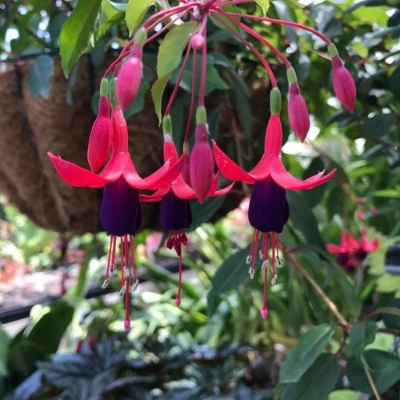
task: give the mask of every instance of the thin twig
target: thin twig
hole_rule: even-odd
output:
[[[293,255],[293,254],[289,252],[287,248],[281,242],[281,247],[283,251],[286,260],[302,275],[303,275],[312,286],[328,307],[335,316],[340,324],[348,326],[349,324],[342,314],[341,314],[333,301],[327,296],[323,290],[307,271],[303,268]]]
[[[376,387],[375,383],[369,370],[367,367],[364,367],[364,370],[368,379],[370,385],[373,391],[374,395],[376,399],[377,400],[382,400],[378,391]]]

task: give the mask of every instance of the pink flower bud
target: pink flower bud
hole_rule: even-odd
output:
[[[142,63],[141,58],[135,56],[133,57],[129,57],[123,65],[118,73],[116,87],[116,95],[118,102],[123,110],[124,110],[132,103],[135,98],[141,83],[143,66]]]
[[[208,130],[205,124],[196,125],[195,142],[190,158],[190,179],[192,187],[198,198],[200,203],[204,202],[211,187],[212,183],[214,166],[213,153],[208,141]]]
[[[97,172],[106,162],[110,154],[112,141],[113,130],[110,115],[110,103],[108,98],[102,95],[99,102],[98,115],[92,127],[88,146],[87,157],[90,168],[93,172]]]
[[[336,96],[344,107],[345,107],[351,112],[353,112],[356,98],[356,88],[355,83],[352,76],[348,70],[344,66],[342,61],[339,56],[334,56],[332,59],[333,73],[332,78],[333,88]]]
[[[310,121],[308,109],[306,104],[300,92],[299,84],[295,83],[291,83],[289,89],[288,112],[290,126],[298,138],[303,142],[305,139],[310,127]]]
[[[199,33],[196,33],[191,37],[190,42],[191,47],[195,50],[199,50],[202,49],[203,46],[205,41],[204,36]]]

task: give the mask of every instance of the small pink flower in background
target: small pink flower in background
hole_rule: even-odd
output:
[[[351,270],[357,267],[360,267],[368,254],[375,251],[379,248],[379,239],[375,238],[371,241],[367,241],[368,230],[365,226],[362,230],[361,238],[358,242],[347,230],[342,230],[341,241],[339,245],[328,243],[325,248],[332,254],[337,254],[337,262],[347,270]]]

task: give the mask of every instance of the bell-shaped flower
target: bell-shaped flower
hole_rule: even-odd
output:
[[[260,161],[251,171],[247,172],[234,162],[213,142],[215,160],[220,172],[229,180],[240,181],[254,185],[249,206],[249,222],[255,229],[251,247],[247,261],[250,266],[249,271],[251,278],[255,273],[255,265],[260,235],[262,233],[262,248],[259,254],[263,262],[262,267],[264,271],[264,303],[260,314],[264,319],[267,315],[267,293],[269,246],[269,236],[271,237],[272,259],[271,257],[272,283],[277,280],[276,265],[278,259],[278,235],[282,230],[289,217],[289,207],[286,198],[286,190],[296,190],[311,189],[327,182],[334,175],[335,169],[326,175],[322,172],[303,181],[296,178],[289,174],[283,165],[280,156],[282,144],[282,128],[279,114],[272,114],[267,126],[264,147],[264,153]]]
[[[129,329],[130,324],[129,311],[129,293],[131,289],[135,290],[138,284],[134,254],[134,237],[141,224],[142,217],[139,196],[139,189],[154,190],[169,190],[171,184],[179,175],[183,165],[184,155],[179,158],[167,159],[163,166],[144,180],[139,176],[132,162],[128,149],[128,132],[126,122],[120,107],[116,105],[112,111],[113,134],[112,153],[109,161],[101,172],[97,174],[65,160],[48,153],[51,160],[62,179],[71,186],[82,187],[104,188],[103,200],[101,206],[100,219],[103,226],[110,238],[110,244],[106,275],[103,287],[107,286],[116,267],[117,237],[120,239],[122,277],[121,288],[121,295],[126,294],[126,315],[124,323],[125,329]]]
[[[186,245],[188,241],[185,231],[190,228],[192,220],[192,214],[189,200],[197,197],[196,193],[186,182],[181,173],[172,183],[170,187],[157,190],[153,195],[140,195],[140,201],[145,202],[150,202],[161,201],[161,217],[164,227],[168,232],[168,238],[166,242],[166,247],[170,249],[174,248],[178,256],[179,268],[178,293],[176,299],[176,304],[180,306],[181,298],[182,266],[182,244]],[[167,133],[164,136],[164,160],[171,160],[171,162],[178,160],[178,154],[171,135]],[[222,189],[217,190],[219,174],[218,173],[213,177],[211,186],[206,196],[207,197],[221,196],[229,192],[233,186],[233,183]],[[186,152],[183,157],[189,157]]]

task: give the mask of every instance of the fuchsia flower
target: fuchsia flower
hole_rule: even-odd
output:
[[[132,162],[128,149],[128,131],[121,107],[115,106],[112,111],[113,135],[111,158],[100,173],[96,174],[79,166],[48,153],[50,158],[63,181],[73,186],[98,188],[103,187],[104,191],[100,214],[100,219],[103,226],[110,238],[110,247],[105,281],[103,287],[107,286],[116,267],[117,237],[120,237],[122,276],[122,284],[121,293],[126,295],[126,314],[124,324],[126,331],[130,328],[129,305],[129,295],[130,289],[135,290],[138,284],[134,254],[134,237],[142,222],[142,214],[139,199],[139,189],[154,190],[168,188],[177,177],[181,171],[184,159],[184,155],[173,160],[167,159],[165,163],[161,168],[145,179],[139,176]]]
[[[275,103],[279,95],[279,106],[273,111],[267,126],[264,147],[264,153],[258,164],[249,172],[245,171],[235,163],[213,142],[215,160],[220,171],[228,180],[239,181],[254,185],[249,206],[249,222],[255,229],[249,255],[247,261],[250,266],[249,272],[251,277],[254,277],[257,251],[260,234],[262,234],[262,244],[260,254],[264,271],[264,304],[260,314],[264,319],[267,315],[267,287],[269,236],[271,236],[272,258],[271,257],[272,280],[274,284],[277,278],[276,267],[276,259],[279,263],[278,252],[278,233],[282,232],[283,228],[289,217],[289,207],[286,197],[286,190],[296,190],[311,189],[327,182],[334,174],[335,170],[324,176],[324,171],[303,181],[297,179],[288,173],[282,163],[280,154],[282,145],[282,128],[279,114],[280,108],[280,97],[279,90],[273,89],[271,93],[271,104]]]
[[[292,83],[289,87],[288,112],[289,122],[291,127],[293,131],[300,140],[304,142],[310,127],[310,121],[308,109],[304,99],[301,95],[299,85],[296,83]]]
[[[181,246],[186,245],[188,241],[185,230],[190,228],[192,220],[192,214],[189,199],[195,199],[197,196],[195,192],[186,182],[181,173],[172,183],[170,187],[166,187],[158,190],[152,195],[140,195],[141,202],[150,202],[161,201],[161,218],[164,226],[168,233],[168,238],[165,246],[170,249],[174,248],[178,256],[179,268],[179,272],[178,293],[176,299],[176,304],[180,306],[181,298],[182,251]],[[178,160],[178,154],[172,138],[170,134],[164,133],[164,160],[169,160],[172,162]],[[223,189],[217,190],[219,175],[218,172],[212,179],[212,183],[206,197],[220,196],[229,192],[233,186],[233,183]]]
[[[375,238],[370,243],[367,239],[368,234],[368,230],[365,226],[362,230],[361,238],[358,242],[347,230],[343,230],[341,236],[341,241],[339,245],[331,244],[330,243],[326,245],[326,249],[333,254],[337,254],[337,261],[341,266],[350,271],[357,267],[360,267],[365,259],[368,253],[376,251],[379,247],[379,239]]]

